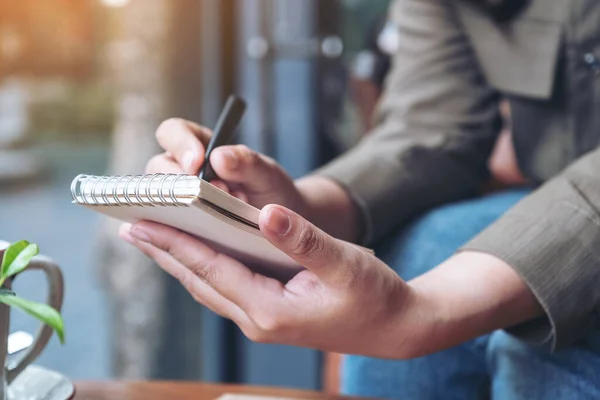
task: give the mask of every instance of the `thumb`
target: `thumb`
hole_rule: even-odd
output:
[[[343,283],[354,278],[364,257],[357,248],[347,243],[338,240],[327,234],[297,214],[279,205],[268,205],[261,210],[259,222],[260,228],[264,235],[271,243],[314,274],[325,283],[333,285]]]

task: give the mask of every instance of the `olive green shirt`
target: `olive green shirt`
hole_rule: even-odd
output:
[[[361,211],[364,224],[364,244],[370,244],[398,229],[419,214],[441,205],[479,195],[489,178],[488,161],[501,127],[499,98],[508,98],[511,104],[514,142],[520,168],[537,186],[536,190],[462,248],[493,254],[510,264],[521,276],[545,309],[546,317],[509,329],[512,333],[535,344],[548,345],[553,351],[571,344],[600,328],[600,149],[600,66],[594,54],[600,55],[600,0],[534,0],[517,16],[505,23],[496,22],[484,11],[466,0],[394,0],[390,10],[390,21],[397,33],[392,67],[378,110],[376,128],[356,147],[316,172],[334,179],[344,186]]]

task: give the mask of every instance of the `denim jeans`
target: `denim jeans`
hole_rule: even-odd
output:
[[[417,359],[397,361],[376,359],[358,356],[345,356],[342,366],[342,392],[349,395],[411,400],[430,399],[508,399],[513,400],[528,399],[600,399],[600,333],[595,333],[568,348],[553,355],[542,349],[533,347],[501,331],[495,331],[488,335],[474,339],[459,346]],[[425,272],[452,255],[455,250],[490,224],[528,193],[527,189],[502,192],[436,209],[418,220],[396,237],[391,238],[377,249],[380,257],[396,270],[403,279],[408,280]]]

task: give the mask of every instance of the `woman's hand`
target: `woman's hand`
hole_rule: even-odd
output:
[[[542,307],[517,273],[503,261],[491,255],[473,252],[461,252],[427,273],[407,283],[376,257],[353,245],[333,238],[293,212],[280,206],[268,205],[260,213],[260,229],[267,240],[306,268],[285,285],[276,280],[254,273],[241,263],[217,252],[193,237],[164,225],[146,222],[123,226],[120,233],[122,238],[156,261],[164,270],[179,280],[196,300],[220,315],[234,321],[249,339],[259,342],[295,345],[340,353],[399,359],[419,357],[454,346],[497,329],[508,327],[543,315]]]
[[[164,270],[179,280],[195,299],[220,315],[233,320],[250,339],[258,342],[288,344],[344,353],[354,353],[380,357],[400,357],[418,350],[418,342],[426,340],[427,334],[421,329],[431,314],[413,305],[414,293],[399,277],[396,273],[372,255],[348,243],[336,240],[288,209],[278,206],[269,205],[262,210],[260,216],[260,229],[267,240],[307,268],[286,284],[255,273],[239,262],[215,251],[201,242],[184,233],[162,225],[146,222],[123,226],[121,236],[157,262]]]
[[[283,169],[273,160],[266,156],[255,152],[243,145],[229,145],[216,148],[211,154],[211,165],[221,179],[210,182],[225,191],[258,208],[271,203],[280,204],[300,212],[304,211],[304,202],[300,193],[293,181]],[[186,120],[173,118],[162,123],[155,134],[158,142],[165,152],[156,156],[149,161],[146,167],[146,173],[184,173],[196,176],[204,160],[205,149],[212,135],[211,130]]]
[[[267,240],[306,268],[285,285],[276,280],[254,273],[241,263],[212,249],[202,242],[182,232],[160,224],[145,222],[122,226],[121,237],[155,260],[163,269],[180,281],[196,300],[222,316],[234,321],[252,341],[309,347],[332,352],[398,359],[418,357],[453,346],[481,335],[543,315],[543,310],[533,294],[515,271],[503,261],[490,255],[463,251],[427,273],[407,283],[376,257],[348,243],[334,238],[288,208],[301,209],[309,203],[314,216],[337,237],[356,237],[356,215],[350,200],[339,186],[325,179],[307,178],[300,182],[293,182],[274,161],[240,146],[224,146],[213,153],[211,163],[229,191],[260,208],[260,230]],[[154,158],[149,164],[148,172],[196,173],[203,161],[204,147],[212,133],[197,125],[183,120],[170,120],[161,126],[156,136],[166,152]],[[239,158],[231,163],[232,154]]]
[[[216,148],[211,154],[211,165],[221,179],[210,182],[214,185],[259,209],[268,204],[278,204],[295,211],[335,237],[349,241],[355,241],[360,235],[361,224],[359,214],[354,204],[345,191],[336,183],[323,177],[312,176],[293,181],[277,162],[242,145],[230,145]],[[165,151],[151,159],[146,166],[146,173],[181,173],[196,175],[204,161],[205,148],[213,134],[209,129],[182,119],[169,119],[161,124],[156,133],[157,141]]]

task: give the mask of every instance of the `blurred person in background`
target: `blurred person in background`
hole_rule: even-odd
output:
[[[351,100],[355,103],[360,115],[362,128],[365,133],[371,130],[374,113],[376,105],[384,85],[384,80],[388,73],[390,66],[390,57],[380,45],[378,38],[385,36],[383,31],[387,20],[387,15],[383,14],[375,19],[367,31],[362,48],[355,57],[350,70],[350,94]]]
[[[363,49],[358,52],[352,65],[349,79],[350,83],[350,96],[360,115],[361,126],[365,134],[369,133],[373,127],[377,104],[385,85],[385,80],[391,66],[391,57],[393,53],[393,43],[396,37],[396,32],[393,24],[388,24],[387,14],[384,13],[375,19],[367,31],[364,40]],[[522,185],[528,183],[519,170],[511,138],[510,123],[510,103],[504,98],[500,104],[503,126],[489,160],[489,165],[491,176],[488,186],[489,190],[500,189],[509,186]]]
[[[221,180],[213,183],[261,209],[260,228],[267,240],[307,268],[286,284],[252,273],[247,267],[187,235],[159,224],[146,222],[122,226],[121,237],[152,258],[185,286],[198,302],[234,321],[249,338],[259,342],[288,344],[347,354],[343,370],[343,392],[376,397],[422,399],[452,398],[563,399],[600,397],[600,313],[600,254],[600,161],[597,110],[600,64],[593,52],[600,48],[600,3],[593,1],[565,2],[558,0],[394,0],[388,17],[394,33],[392,64],[370,133],[354,148],[308,176],[293,182],[275,161],[241,146],[226,146],[213,152],[211,162]],[[148,172],[198,173],[211,131],[192,122],[173,119],[162,124],[156,135],[165,152],[149,161]],[[488,193],[494,163],[503,168],[499,178],[531,183],[530,187],[506,188]],[[511,135],[502,136],[502,98],[510,102]],[[347,242],[377,246],[377,258]]]

